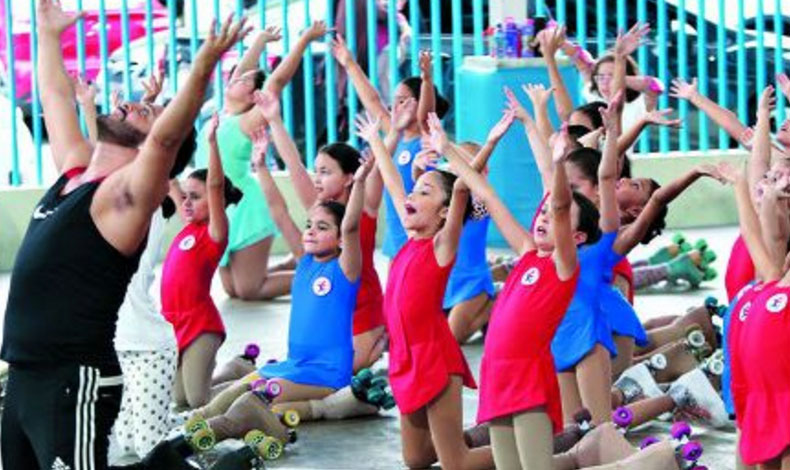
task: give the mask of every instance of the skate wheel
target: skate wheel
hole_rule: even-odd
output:
[[[254,362],[260,354],[260,350],[259,346],[255,343],[250,343],[246,345],[244,352],[244,356]]]
[[[370,387],[373,388],[377,387],[380,388],[384,389],[385,388],[389,385],[388,381],[386,377],[374,377],[370,382]]]
[[[367,386],[373,380],[374,376],[373,372],[368,368],[366,368],[359,371],[353,378],[357,379],[362,386]]]
[[[690,346],[696,348],[700,348],[705,345],[706,341],[704,334],[697,324],[688,328],[686,334],[686,338]]]
[[[724,362],[716,358],[709,361],[708,367],[708,371],[712,374],[719,376],[723,375],[724,369]]]
[[[386,396],[387,395],[385,391],[379,388],[377,388],[368,390],[366,398],[367,398],[367,402],[374,405],[379,406]]]
[[[713,253],[714,252],[708,250],[709,246],[706,240],[704,239],[699,239],[694,243],[693,247],[697,250],[702,253],[707,252]],[[715,252],[714,255],[715,257]]]
[[[256,429],[248,432],[247,433],[244,438],[244,442],[250,446],[255,447],[265,439],[266,435],[261,431]]]
[[[265,386],[267,382],[266,379],[261,378],[253,381],[249,383],[249,388],[251,391],[255,391]]]
[[[670,432],[671,436],[676,440],[681,440],[685,438],[687,439],[691,437],[692,431],[691,427],[687,422],[683,421],[679,421],[674,423],[671,427]]]
[[[650,446],[659,442],[661,441],[657,438],[653,436],[648,436],[641,441],[640,445],[640,449],[644,449]]]
[[[696,441],[692,441],[683,445],[681,449],[681,455],[685,461],[696,462],[701,456],[703,452],[703,449],[700,443]]]
[[[650,367],[658,371],[666,369],[667,365],[668,365],[668,361],[666,357],[663,353],[658,353],[650,356]]]
[[[718,307],[718,301],[715,297],[711,296],[709,296],[705,299],[704,303],[705,307],[709,309],[714,309]]]
[[[381,407],[386,410],[393,409],[391,408],[395,407],[396,403],[393,396],[388,394],[383,401]]]
[[[206,428],[200,429],[191,435],[190,440],[193,447],[199,451],[207,451],[214,447],[216,440],[215,436],[212,430],[208,427]]]
[[[680,232],[676,232],[672,237],[672,242],[675,244],[680,246],[686,242],[685,236]]]
[[[282,385],[277,381],[273,380],[269,380],[266,384],[264,391],[269,398],[272,399],[278,396],[282,393]]]
[[[300,417],[299,413],[295,410],[286,410],[283,414],[281,419],[282,423],[288,427],[293,428],[297,427],[300,422]]]
[[[193,413],[190,417],[184,424],[184,429],[186,434],[193,434],[202,429],[207,429],[208,425],[206,421],[201,414],[197,413]]]
[[[612,419],[615,425],[623,430],[627,429],[633,421],[633,412],[629,409],[625,407],[618,407],[612,414]]]
[[[282,456],[284,449],[283,444],[278,440],[270,436],[266,436],[256,447],[260,457],[268,461],[277,460]]]

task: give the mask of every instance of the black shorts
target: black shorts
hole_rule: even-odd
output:
[[[76,364],[55,366],[10,366],[7,389],[0,433],[2,463],[3,469],[26,470],[81,470],[108,469],[107,454],[110,431],[119,411],[123,386],[122,378],[119,367],[109,367],[104,369]]]

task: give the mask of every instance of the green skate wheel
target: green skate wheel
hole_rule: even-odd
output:
[[[252,447],[256,446],[263,441],[266,436],[262,431],[256,429],[250,431],[245,435],[244,439],[245,443]]]
[[[190,443],[196,450],[204,452],[209,450],[213,448],[216,442],[216,438],[213,431],[209,428],[204,428],[198,430],[190,436]]]
[[[672,243],[679,245],[686,243],[686,241],[685,236],[680,232],[676,232],[672,237]]]
[[[284,446],[282,442],[270,436],[266,436],[260,444],[256,448],[260,457],[267,461],[271,461],[279,459],[284,454]]]
[[[393,408],[396,404],[393,396],[388,394],[384,399],[382,405],[381,405],[383,409],[388,410]]]
[[[708,250],[700,250],[701,257],[703,266],[706,266],[714,262],[717,258],[715,252]]]
[[[712,253],[714,252],[708,250],[709,246],[706,240],[704,239],[699,239],[693,244],[693,249],[695,249],[701,252],[702,252],[708,251]]]
[[[300,422],[300,417],[299,413],[295,410],[290,409],[285,411],[281,416],[281,420],[284,425],[290,428],[294,428],[298,426]]]
[[[387,379],[388,378],[379,376],[372,379],[370,385],[371,388],[386,388],[389,384]]]
[[[206,421],[200,413],[194,413],[186,422],[184,425],[185,433],[190,435],[195,433],[200,430],[204,429],[208,429],[208,425]]]
[[[367,396],[367,400],[368,402],[377,406],[380,406],[383,400],[387,396],[386,392],[382,389],[378,388],[375,388],[368,391]]]
[[[709,281],[715,279],[717,276],[717,272],[714,268],[710,267],[709,267],[704,270],[703,280],[705,281]]]

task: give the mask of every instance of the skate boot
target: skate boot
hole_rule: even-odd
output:
[[[245,348],[243,354],[235,357],[226,363],[216,369],[212,379],[212,384],[218,384],[239,379],[255,371],[256,360],[260,352],[258,345],[250,342]]]
[[[218,442],[228,438],[243,438],[245,434],[254,429],[260,429],[269,435],[283,442],[288,442],[295,439],[295,432],[282,424],[279,417],[270,410],[270,403],[257,392],[247,392],[236,400],[224,414],[210,419],[208,424],[215,434]]]
[[[681,280],[686,282],[694,289],[698,288],[701,283],[705,280],[705,272],[701,270],[687,254],[685,254],[675,258],[667,263],[667,278],[670,283],[676,284]]]
[[[700,367],[704,372],[710,376],[715,376],[719,377],[723,374],[725,365],[724,364],[724,355],[722,349],[718,349],[703,361]]]
[[[585,435],[593,429],[592,421],[592,417],[590,413],[587,409],[583,409],[574,414],[574,423],[565,427],[562,432],[554,436],[553,445],[554,449],[552,453],[557,454],[566,452],[582,439]]]
[[[624,396],[624,404],[629,404],[641,398],[652,398],[662,396],[663,393],[656,382],[647,363],[644,362],[630,367],[623,372],[613,386],[622,392]]]
[[[352,379],[351,388],[355,396],[360,400],[385,409],[390,409],[395,406],[394,398],[388,391],[388,382],[385,376],[377,376],[369,369],[361,369]]]
[[[648,265],[656,265],[668,262],[682,254],[692,250],[692,246],[688,243],[682,233],[676,233],[672,238],[672,242],[669,244],[661,248],[648,258]]]
[[[718,317],[723,318],[725,313],[727,309],[727,305],[719,304],[718,299],[712,296],[710,296],[705,299],[705,306],[708,310],[712,318],[713,317]]]
[[[716,428],[725,427],[729,422],[729,417],[725,409],[723,401],[711,384],[704,372],[700,369],[695,369],[682,376],[671,385],[668,394],[673,400],[679,410]]]
[[[469,449],[476,448],[490,445],[489,423],[482,423],[482,424],[478,424],[468,429],[464,430],[464,441]]]
[[[686,347],[695,357],[697,361],[702,362],[707,357],[711,355],[713,351],[709,344],[708,344],[703,331],[701,327],[695,323],[686,328],[684,343]]]
[[[313,420],[323,419],[334,420],[338,420],[362,416],[374,415],[378,413],[379,407],[360,399],[353,391],[351,386],[347,386],[320,400],[310,400],[310,410]]]

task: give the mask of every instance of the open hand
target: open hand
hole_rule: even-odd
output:
[[[516,118],[516,112],[512,109],[504,109],[502,116],[498,122],[493,126],[489,132],[487,139],[490,142],[498,142],[508,130]]]
[[[59,35],[68,28],[77,22],[83,16],[83,12],[64,12],[59,1],[53,0],[39,0],[36,13],[37,19],[37,26],[40,30]]]
[[[253,94],[253,100],[256,107],[264,118],[268,121],[273,121],[280,118],[280,105],[278,97],[273,92],[266,90],[256,90]]]
[[[371,142],[377,138],[379,138],[379,131],[381,126],[381,122],[379,118],[374,119],[367,111],[366,113],[361,114],[356,118],[355,123],[356,135],[368,142]]]
[[[218,32],[216,29],[216,18],[212,23],[209,32],[208,38],[206,39],[198,52],[196,60],[204,57],[212,65],[216,63],[225,52],[251,32],[252,27],[246,27],[246,18],[244,17],[239,21],[233,23],[233,13],[226,18]]]
[[[680,78],[673,79],[670,89],[669,96],[675,98],[689,100],[693,99],[697,94],[697,78],[695,77],[690,82],[686,82],[684,79]]]
[[[265,127],[264,125],[251,134],[251,140],[253,144],[252,167],[256,170],[259,168],[265,167],[266,163],[266,157],[270,144],[270,139]]]

